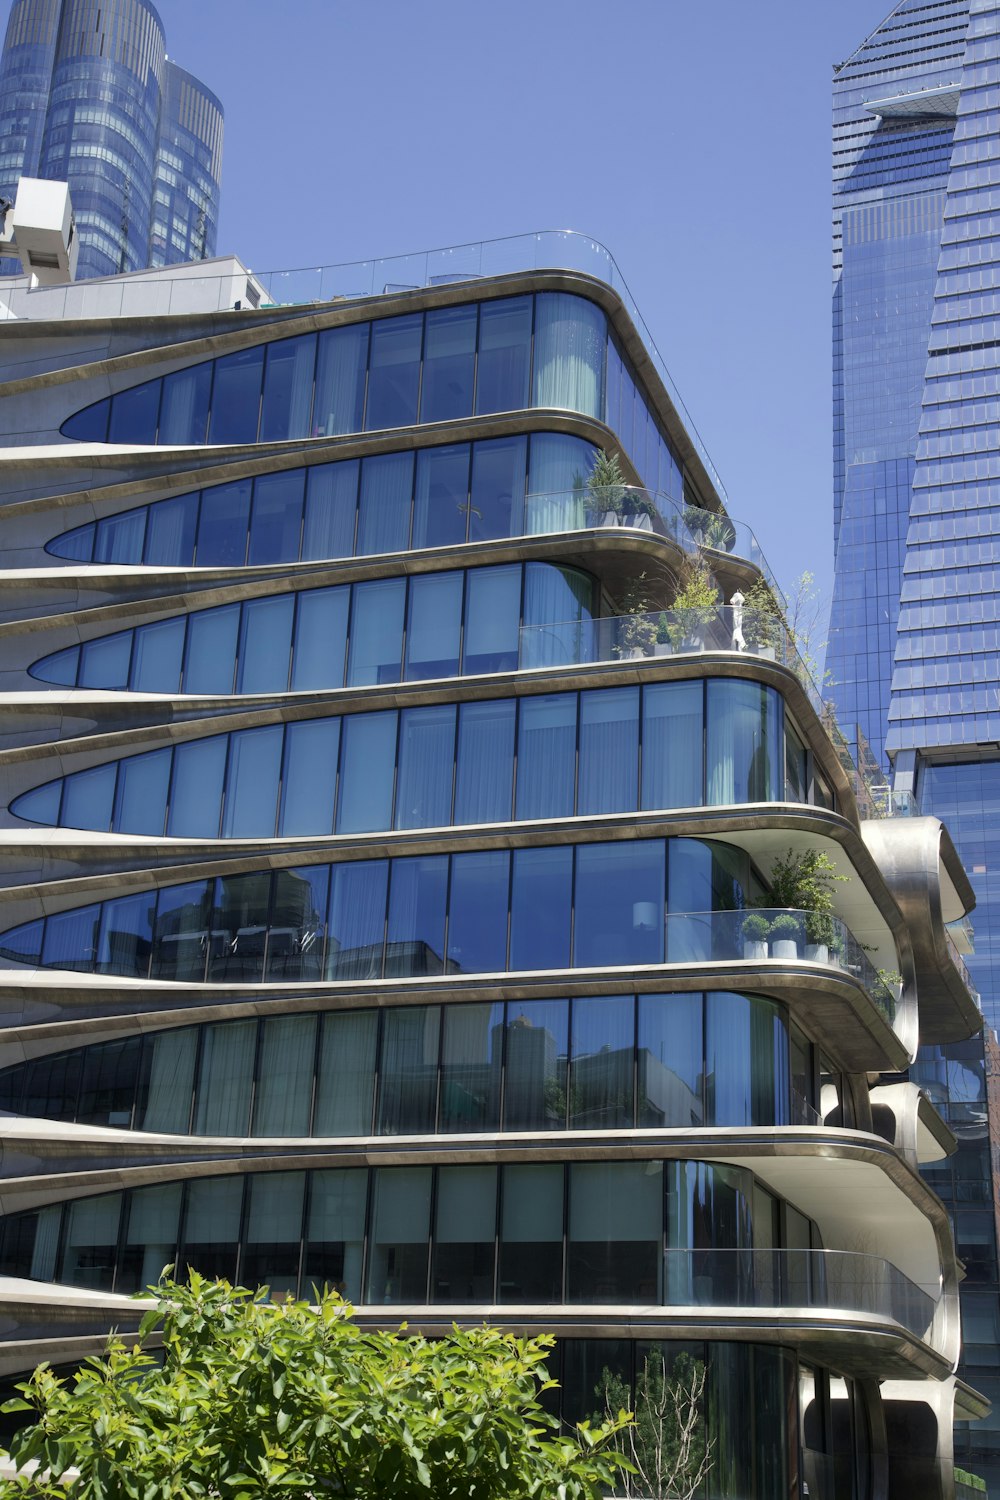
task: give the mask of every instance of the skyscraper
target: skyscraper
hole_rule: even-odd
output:
[[[734,517],[611,258],[589,238],[537,236],[322,272],[325,300],[287,306],[231,265],[217,287],[198,277],[183,312],[170,311],[177,272],[139,280],[122,344],[116,288],[64,287],[27,293],[0,353],[0,500],[12,569],[2,594],[0,926],[0,1376],[13,1377],[41,1356],[69,1365],[138,1312],[125,1298],[173,1262],[290,1292],[335,1282],[367,1321],[441,1331],[455,1319],[556,1332],[561,1411],[572,1420],[601,1409],[608,1376],[633,1384],[648,1359],[705,1372],[701,1417],[711,1500],[873,1500],[888,1493],[951,1500],[951,1420],[985,1408],[959,1380],[958,1269],[947,1215],[916,1169],[954,1149],[953,1133],[914,1084],[899,1080],[920,1038],[960,1040],[980,1024],[969,981],[942,925],[968,912],[973,893],[937,819],[860,819],[857,779],[825,731],[820,698],[762,588],[767,570],[750,528]],[[801,873],[820,854],[838,875],[831,912],[816,909]]]
[[[202,83],[167,59],[164,31],[158,13],[149,0],[13,0],[0,65],[0,195],[13,200],[21,175],[68,181],[81,243],[78,277],[95,277],[214,256],[220,195],[223,116],[221,103]]]
[[[988,0],[902,0],[834,76],[834,260],[835,584],[829,664],[840,719],[849,735],[856,725],[892,767],[896,787],[915,793],[918,809],[944,818],[964,858],[976,891],[975,954],[968,959],[989,1025],[1000,1023],[1000,750],[997,542],[1000,525],[1000,454],[997,293],[1000,264],[1000,220],[997,216],[997,87],[1000,82],[1000,7]],[[1000,1311],[994,1185],[998,1147],[989,1130],[988,1075],[996,1070],[977,1042],[924,1051],[913,1074],[931,1091],[961,1139],[953,1162],[928,1168],[928,1176],[951,1207],[968,1276],[962,1290],[967,1376],[999,1401]],[[993,1494],[1000,1494],[1000,1424],[995,1416],[959,1435],[958,1447],[969,1467],[988,1475]]]

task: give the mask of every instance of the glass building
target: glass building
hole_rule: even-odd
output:
[[[949,837],[936,818],[862,820],[863,784],[825,730],[822,702],[779,618],[746,600],[768,573],[749,527],[729,514],[720,485],[606,252],[572,236],[532,236],[502,248],[464,247],[361,294],[284,304],[169,307],[170,272],[154,279],[128,355],[117,351],[118,321],[93,304],[79,319],[42,291],[0,357],[0,492],[10,566],[2,602],[0,978],[0,1379],[13,1380],[41,1356],[69,1367],[139,1315],[128,1299],[172,1263],[295,1294],[336,1284],[366,1322],[445,1332],[454,1320],[556,1332],[554,1403],[568,1424],[602,1410],[610,1379],[635,1387],[649,1363],[705,1373],[698,1437],[711,1454],[704,1500],[882,1500],[905,1493],[952,1495],[952,1418],[983,1413],[982,1397],[959,1380],[958,1261],[945,1209],[916,1169],[948,1160],[956,1138],[925,1093],[902,1077],[920,1041],[963,1043],[981,1024],[967,972],[945,933],[974,899]],[[773,890],[776,863],[823,852],[840,875],[830,915],[783,905]],[[696,558],[717,581],[717,607],[685,608],[683,582]],[[618,460],[620,483],[594,482],[600,456]]]
[[[21,175],[69,182],[80,246],[77,276],[95,277],[214,257],[220,195],[223,112],[218,98],[194,77],[168,60],[160,15],[148,0],[13,0],[0,65],[0,195],[13,200]],[[18,274],[17,262],[3,262],[5,274]]]
[[[1000,7],[985,0],[903,0],[834,75],[834,286],[835,580],[828,666],[844,732],[865,735],[903,792],[914,793],[919,811],[942,817],[954,838],[976,891],[975,950],[967,959],[990,1028],[1000,1025],[1000,897],[997,810],[1000,794],[996,681],[1000,672],[993,536],[1000,516],[997,420],[996,288],[1000,238],[996,209],[997,86],[1000,82]],[[988,1479],[991,1494],[1000,1495],[1000,1301],[995,1198],[998,1114],[989,1048],[973,1039],[952,1048],[926,1048],[911,1075],[928,1090],[960,1138],[959,1155],[926,1171],[951,1210],[967,1274],[962,1296],[967,1379],[994,1398],[994,1416],[956,1434],[958,1461]]]

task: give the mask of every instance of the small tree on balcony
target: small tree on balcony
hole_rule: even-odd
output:
[[[709,624],[716,619],[721,600],[721,593],[705,557],[699,552],[686,558],[680,570],[677,590],[671,608],[673,618],[668,622],[667,631],[674,651],[682,649],[687,642],[700,640]]]
[[[599,449],[595,455],[592,469],[587,481],[589,497],[589,507],[597,517],[612,514],[617,522],[621,519],[627,484],[618,456]]]
[[[850,880],[849,876],[838,873],[835,865],[824,851],[811,849],[796,853],[790,848],[785,855],[776,860],[771,870],[769,902],[773,908],[787,908],[805,913],[806,939],[809,943],[830,945],[834,940],[836,932],[833,909],[833,886]]]

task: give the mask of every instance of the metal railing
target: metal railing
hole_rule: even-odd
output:
[[[946,945],[952,962],[958,971],[968,992],[979,1004],[980,998],[978,988],[967,965],[952,936],[946,926],[944,930]]]

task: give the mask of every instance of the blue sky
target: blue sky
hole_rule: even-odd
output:
[[[846,57],[885,16],[890,0],[619,0],[614,4],[583,0],[290,0],[157,0],[173,59],[205,79],[227,110],[220,251],[233,251],[258,270],[348,261],[544,228],[582,229],[611,248],[726,485],[733,514],[752,524],[783,583],[810,567],[828,591],[832,565],[829,298],[830,85],[832,64]]]

